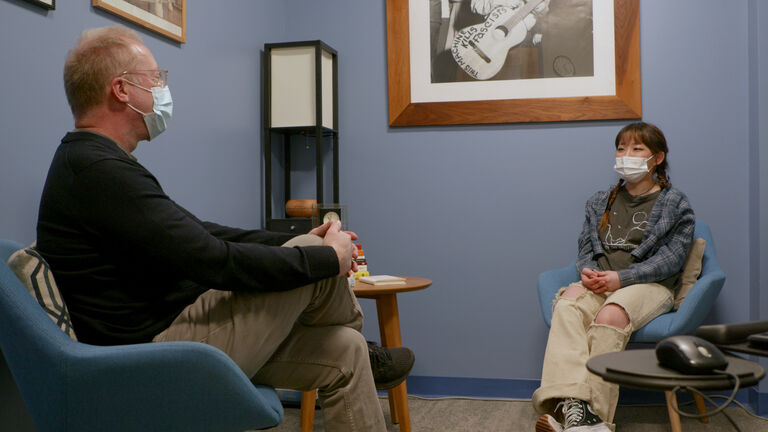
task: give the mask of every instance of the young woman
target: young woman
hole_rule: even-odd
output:
[[[596,355],[623,350],[632,333],[657,316],[671,310],[684,261],[692,244],[695,219],[693,211],[685,195],[670,185],[667,173],[667,144],[663,133],[654,125],[641,122],[626,125],[616,136],[616,170],[621,178],[613,189],[596,193],[586,202],[586,217],[578,243],[577,267],[582,279],[559,290],[554,303],[552,322],[543,364],[541,386],[533,395],[534,408],[542,415],[536,423],[536,432],[602,432],[614,430],[613,420],[618,399],[618,385],[607,383],[586,370],[586,360]]]

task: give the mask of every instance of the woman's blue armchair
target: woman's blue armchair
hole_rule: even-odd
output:
[[[263,386],[254,386],[232,360],[220,350],[201,343],[187,342],[152,343],[106,347],[90,345],[73,341],[53,323],[6,264],[10,255],[23,246],[9,240],[0,240],[0,347],[35,425],[40,432],[139,431],[201,431],[218,432],[268,428],[279,424],[283,416],[283,409],[274,389]]]
[[[714,242],[708,225],[704,222],[697,220],[695,225],[694,238],[702,238],[707,242],[702,260],[702,268],[701,275],[692,287],[677,310],[660,315],[645,326],[633,333],[630,342],[638,342],[655,343],[669,336],[681,334],[692,334],[697,327],[701,324],[711,309],[725,281],[725,275],[718,262]],[[558,290],[571,283],[580,280],[580,276],[576,269],[575,260],[568,266],[560,269],[550,270],[541,273],[538,279],[538,292],[541,309],[546,325],[550,326],[552,315],[552,303]]]

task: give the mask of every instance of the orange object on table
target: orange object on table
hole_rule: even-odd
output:
[[[288,200],[286,203],[286,215],[290,217],[312,217],[313,207],[316,206],[316,200],[312,199],[296,199],[292,200]]]

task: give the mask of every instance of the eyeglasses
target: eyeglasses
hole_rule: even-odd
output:
[[[136,74],[145,76],[149,78],[153,84],[152,87],[165,87],[167,83],[168,70],[162,69],[158,69],[156,70],[143,70],[123,71],[120,76]]]

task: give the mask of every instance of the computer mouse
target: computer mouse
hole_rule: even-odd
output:
[[[697,375],[713,373],[714,370],[724,370],[728,364],[726,357],[719,349],[709,342],[696,336],[684,335],[679,335],[664,339],[657,344],[655,351],[658,362],[663,367],[673,369],[684,374],[693,374]]]

